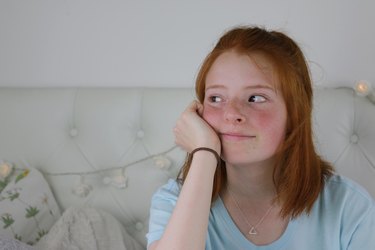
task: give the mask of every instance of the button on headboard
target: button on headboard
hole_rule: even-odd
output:
[[[20,168],[35,167],[41,169],[50,184],[60,206],[63,210],[72,205],[86,204],[104,209],[112,214],[123,223],[131,234],[145,244],[150,198],[154,191],[169,178],[175,178],[184,160],[185,153],[174,145],[173,129],[176,120],[189,102],[194,99],[194,91],[190,89],[166,88],[0,88],[0,160],[11,162]],[[314,121],[314,130],[319,151],[325,158],[335,163],[337,171],[363,184],[375,198],[375,106],[363,97],[357,97],[350,88],[340,89],[317,89],[315,94]]]
[[[338,172],[351,178],[360,183],[375,197],[375,105],[369,101],[366,97],[357,96],[353,90],[349,88],[327,88],[325,89],[318,89],[315,91],[314,106],[314,116],[313,120],[316,139],[316,143],[319,153],[326,159],[333,163]]]

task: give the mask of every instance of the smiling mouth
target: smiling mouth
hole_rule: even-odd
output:
[[[239,141],[251,139],[253,139],[257,136],[252,136],[239,134],[223,133],[221,135],[222,140],[235,141]]]

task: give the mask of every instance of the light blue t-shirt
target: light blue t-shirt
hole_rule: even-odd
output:
[[[341,176],[335,175],[328,179],[322,192],[316,201],[310,214],[303,214],[297,218],[290,221],[285,231],[279,239],[268,245],[258,246],[247,240],[234,223],[220,198],[217,199],[211,208],[206,243],[206,249],[213,250],[257,249],[270,250],[375,250],[375,203],[373,198],[359,185]],[[171,180],[154,194],[150,212],[149,233],[147,234],[148,244],[161,238],[178,198],[180,187],[175,180]]]

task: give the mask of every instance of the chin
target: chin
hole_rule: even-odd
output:
[[[249,159],[249,155],[229,154],[228,154],[224,152],[223,153],[221,157],[226,163],[233,165],[247,165],[252,163],[256,159]]]
[[[268,156],[259,154],[259,152],[254,151],[250,152],[238,151],[232,150],[229,152],[225,150],[224,150],[221,157],[225,162],[231,165],[238,165],[236,166],[245,165],[250,165],[258,163],[268,163],[266,162],[273,163],[274,161],[272,155]],[[237,152],[241,152],[240,154]]]

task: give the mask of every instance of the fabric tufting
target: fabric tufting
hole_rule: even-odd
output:
[[[148,216],[151,196],[158,187],[175,177],[184,161],[185,152],[178,148],[174,148],[174,140],[172,130],[179,115],[194,98],[193,89],[155,88],[0,88],[0,159],[12,163],[18,168],[35,167],[43,172],[52,189],[58,203],[63,211],[72,206],[88,205],[108,212],[123,224],[128,232],[145,246],[145,235],[148,230]],[[365,98],[356,96],[350,88],[339,89],[316,89],[314,103],[314,122],[315,138],[319,151],[325,158],[334,163],[338,172],[348,176],[361,183],[375,198],[375,106]]]

